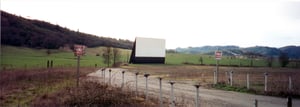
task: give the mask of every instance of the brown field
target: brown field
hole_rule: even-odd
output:
[[[80,68],[80,83],[79,87],[76,87],[76,68],[64,68],[42,69],[34,69],[22,70],[18,69],[1,71],[0,74],[0,100],[0,107],[21,106],[53,107],[58,106],[101,106],[99,107],[114,106],[120,105],[135,106],[155,107],[158,105],[152,102],[157,102],[155,98],[150,98],[150,101],[146,102],[143,98],[143,95],[139,96],[135,96],[135,94],[131,94],[129,90],[120,91],[120,87],[114,87],[107,84],[95,82],[91,80],[87,80],[87,74],[93,72],[97,70],[96,68]]]
[[[32,99],[33,100],[36,96],[40,96],[42,95],[51,93],[59,90],[69,86],[74,86],[75,82],[75,73],[76,69],[72,68],[54,68],[52,69],[33,69],[23,70],[19,69],[13,70],[2,70],[0,73],[0,85],[1,89],[0,100],[1,98],[0,106],[14,106],[21,105],[19,106],[29,105]],[[81,76],[83,76],[95,70],[95,68],[81,68]]]
[[[300,69],[290,68],[279,68],[257,67],[219,67],[219,82],[228,84],[229,74],[227,77],[226,72],[233,71],[233,85],[237,87],[246,87],[246,74],[249,73],[250,79],[250,88],[256,91],[260,94],[265,94],[264,89],[264,73],[268,71],[268,94],[274,95],[278,95],[280,96],[292,93],[294,95],[300,96],[300,80],[296,78],[300,77]],[[130,66],[124,66],[122,67],[131,70],[129,71],[136,72],[149,73],[153,76],[157,76],[162,77],[169,80],[173,80],[179,82],[195,84],[195,83],[199,83],[206,86],[213,84],[213,71],[215,70],[215,66],[205,66],[183,65],[132,65]],[[292,78],[293,90],[289,91],[288,88],[288,77],[291,76]]]

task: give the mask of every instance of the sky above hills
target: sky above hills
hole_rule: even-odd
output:
[[[214,45],[237,45],[243,47],[255,46],[258,45],[263,46],[280,47],[288,45],[300,45],[300,1],[280,0],[150,0],[146,1],[142,0],[111,0],[1,0],[1,10],[27,18],[41,20],[45,21],[75,30],[100,36],[133,40],[137,37],[142,37],[161,38],[166,39],[166,45],[168,49],[179,47]]]

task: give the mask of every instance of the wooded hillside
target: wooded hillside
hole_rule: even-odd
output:
[[[33,48],[37,48],[56,49],[62,47],[66,45],[71,46],[74,44],[80,44],[85,45],[89,47],[106,46],[119,47],[117,48],[131,49],[133,45],[133,41],[119,39],[119,40],[113,38],[103,37],[70,30],[71,29],[61,27],[61,26],[52,24],[44,21],[26,19],[22,17],[13,15],[3,11],[1,11],[1,44],[17,46],[23,46]]]

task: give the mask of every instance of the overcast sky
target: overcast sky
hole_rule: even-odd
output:
[[[280,47],[288,45],[300,45],[300,1],[280,0],[151,0],[147,1],[141,0],[1,0],[1,10],[28,18],[42,20],[74,30],[80,29],[78,31],[101,36],[133,40],[137,37],[142,37],[161,38],[166,39],[166,46],[168,49],[180,47],[212,45],[235,45],[243,47],[256,46],[256,45],[263,46]]]

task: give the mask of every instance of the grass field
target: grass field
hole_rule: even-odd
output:
[[[50,49],[51,53],[50,55],[47,54],[47,50],[45,49],[34,49],[21,47],[3,46],[1,48],[1,67],[6,69],[15,68],[43,68],[47,67],[47,61],[49,60],[53,60],[53,66],[56,67],[75,67],[77,63],[77,57],[75,57],[72,51],[60,50],[51,50]],[[86,55],[81,57],[80,66],[85,67],[94,67],[96,63],[97,65],[98,66],[104,66],[103,59],[101,56],[102,54],[101,53],[102,49],[103,48],[100,47],[96,48],[88,48],[86,51]],[[122,56],[119,61],[126,61],[127,59],[127,55],[129,55],[129,51],[127,50],[122,50]],[[97,52],[100,56],[96,56]]]
[[[47,49],[34,49],[22,47],[5,46],[1,46],[1,69],[22,68],[45,68],[47,65],[47,60],[53,60],[54,64],[53,63],[54,67],[75,67],[77,60],[72,51],[62,50],[50,50],[51,54],[47,54]],[[216,63],[214,56],[195,54],[190,54],[170,53],[166,53],[166,64],[169,65],[193,64],[200,64],[199,59],[201,56],[203,59],[203,64],[208,65],[212,65]],[[81,57],[80,66],[85,67],[94,67],[96,63],[99,66],[106,66],[103,62],[103,58],[101,57],[102,53],[103,47],[98,47],[94,48],[88,48],[86,51],[86,55]],[[227,56],[223,56],[222,60],[218,63],[221,65],[238,66],[250,66],[250,59],[244,59],[232,58]],[[121,49],[121,57],[119,61],[123,62],[127,62],[129,60],[131,52],[130,50]],[[253,61],[253,66],[258,67],[263,67],[268,65],[264,59],[257,59]],[[279,67],[279,63],[276,61],[273,62],[273,67]],[[295,64],[290,63],[292,64],[287,65],[291,67]],[[101,56],[96,56],[97,53]]]
[[[216,64],[216,60],[215,60],[214,56],[209,55],[193,54],[188,54],[172,53],[168,53],[166,57],[166,64],[180,64],[184,63],[195,64],[200,64],[199,60],[201,56],[203,59],[203,64],[207,65],[211,65]],[[251,60],[246,58],[241,59],[237,58],[232,58],[228,56],[223,56],[222,60],[219,61],[220,66],[221,65],[236,66],[240,66],[241,63],[241,66],[251,66]],[[255,59],[253,60],[253,64],[252,66],[258,67],[262,67],[267,66],[267,64],[266,60],[262,59]],[[279,63],[276,61],[273,62],[273,67],[279,67]]]

